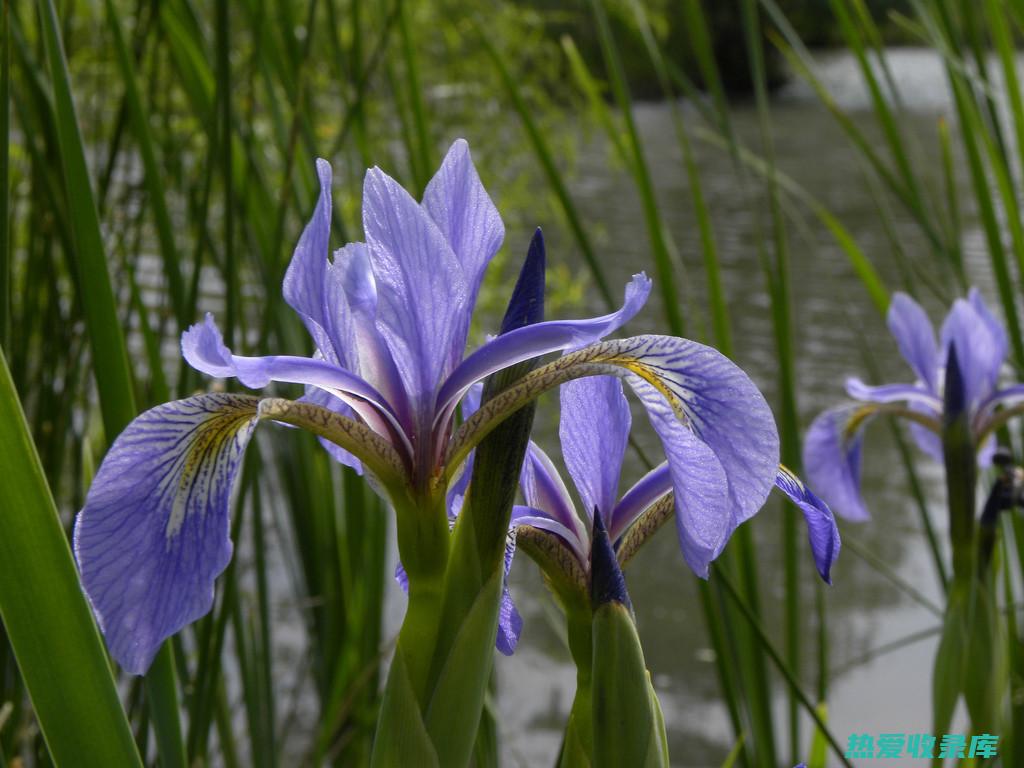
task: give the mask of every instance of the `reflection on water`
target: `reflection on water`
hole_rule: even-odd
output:
[[[732,742],[692,577],[680,557],[670,525],[639,555],[627,575],[648,660],[664,707],[674,765],[719,765]],[[911,377],[839,247],[808,218],[809,226],[792,228],[791,244],[802,424],[842,397],[844,376],[864,372],[863,346],[868,346],[889,381]],[[805,85],[794,84],[783,90],[772,107],[772,127],[778,164],[845,223],[893,289],[901,284],[890,241],[861,159]],[[519,566],[514,574],[513,592],[526,621],[519,652],[498,662],[506,759],[511,766],[551,764],[574,690],[574,672],[535,568]],[[699,144],[701,177],[716,228],[726,294],[732,313],[737,359],[772,401],[777,376],[767,296],[757,254],[759,238],[767,243],[768,221],[756,180],[739,181],[729,156]],[[852,732],[928,731],[930,726],[930,675],[936,639],[932,637],[851,668],[832,681],[829,718],[840,741]],[[835,586],[827,590],[830,668],[845,668],[874,648],[937,625],[938,620],[846,548],[833,573]],[[865,493],[876,519],[868,525],[840,524],[845,538],[858,540],[919,590],[939,602],[937,583],[899,458],[884,425],[873,427],[865,457]],[[609,162],[608,146],[595,140],[587,149],[574,193],[586,221],[600,223],[596,235],[613,285],[623,285],[633,270],[652,270],[639,201],[626,175]],[[666,106],[638,106],[638,121],[664,213],[684,261],[679,279],[688,308],[704,308],[700,247],[686,180]],[[907,112],[903,125],[921,168],[938,168],[937,124],[940,116],[951,117],[940,60],[929,51],[895,51],[890,58]],[[780,648],[782,592],[780,503],[775,499],[753,520],[768,625]],[[851,57],[832,53],[823,62],[823,76],[838,100],[872,134],[867,100]],[[802,561],[806,628],[802,671],[807,691],[815,690],[814,573],[809,551]],[[891,224],[909,258],[929,259],[928,244],[898,207],[890,205]],[[923,458],[919,464],[937,528],[944,531],[940,469]],[[969,269],[989,298],[993,298],[978,238],[969,226],[964,233]],[[735,130],[748,147],[758,146],[757,119],[752,106],[734,110]],[[660,330],[657,297],[628,328],[633,333]],[[939,302],[925,299],[934,318],[942,311]],[[557,259],[560,243],[549,237],[549,250]],[[553,431],[544,442],[554,448]],[[696,323],[687,332],[702,335]]]

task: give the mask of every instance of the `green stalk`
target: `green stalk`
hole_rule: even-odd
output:
[[[722,569],[716,569],[714,576],[715,582],[721,582],[730,597],[744,615],[759,638],[764,648],[803,708],[807,712],[827,741],[838,761],[847,768],[854,768],[845,755],[845,748],[841,746],[811,700],[803,691],[796,676],[775,648],[758,619],[743,600],[731,579]]]
[[[411,4],[407,2],[401,2],[399,6],[399,28],[402,45],[402,54],[404,62],[414,127],[413,142],[410,148],[413,165],[415,185],[418,193],[415,197],[421,197],[431,174],[431,169],[435,167],[427,125],[426,112],[421,85],[419,79],[419,67],[409,19]]]
[[[756,0],[744,0],[743,9],[745,37],[752,71],[763,152],[769,172],[766,182],[771,217],[775,262],[769,267],[768,284],[772,307],[772,319],[777,353],[781,402],[781,424],[782,462],[798,471],[800,464],[798,414],[796,400],[796,382],[789,282],[788,248],[784,218],[781,209],[774,171],[775,161],[771,134],[762,36]],[[782,533],[785,593],[786,655],[790,668],[798,671],[801,652],[800,569],[801,560],[798,550],[797,510],[790,504],[783,509],[783,529]],[[796,696],[791,690],[789,700],[789,734],[790,762],[797,762],[801,751],[798,703]]]
[[[226,317],[224,337],[229,348],[234,345],[235,332],[239,317],[239,278],[234,241],[234,191],[232,126],[232,80],[230,62],[230,16],[228,0],[217,0],[215,20],[216,40],[216,86],[219,134],[217,143],[220,155],[224,205],[224,276],[226,283]]]
[[[672,334],[679,336],[685,335],[685,325],[682,313],[679,293],[675,283],[673,258],[666,228],[660,213],[654,188],[645,157],[641,140],[632,114],[632,105],[624,70],[602,0],[589,0],[589,4],[596,23],[602,54],[610,80],[614,97],[624,120],[630,150],[629,167],[637,187],[653,254],[658,285],[661,292],[663,308],[668,327]]]
[[[561,208],[605,305],[611,310],[617,306],[601,264],[566,185],[555,163],[553,155],[523,96],[520,88],[500,53],[480,27],[476,25],[479,38],[496,69],[503,85],[515,111],[520,118],[534,152],[548,182],[559,201]]]
[[[109,29],[114,42],[121,74],[126,90],[125,97],[133,129],[143,163],[148,202],[151,208],[156,226],[164,273],[167,280],[173,309],[180,331],[186,327],[190,319],[186,313],[184,284],[180,268],[180,259],[174,239],[172,226],[163,184],[163,173],[157,162],[155,145],[150,127],[147,110],[139,90],[133,59],[125,42],[114,1],[106,0],[106,15]]]

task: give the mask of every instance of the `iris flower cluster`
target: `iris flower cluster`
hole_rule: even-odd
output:
[[[531,446],[521,475],[525,505],[515,508],[512,531],[544,531],[586,573],[594,510],[600,514],[620,555],[636,548],[640,533],[674,513],[681,552],[693,571],[704,578],[735,528],[759,511],[773,486],[779,487],[803,509],[818,570],[826,581],[840,545],[832,513],[795,476],[779,467],[779,436],[770,408],[750,378],[716,350],[686,339],[654,334],[604,341],[641,309],[652,287],[642,272],[627,284],[621,309],[598,318],[536,322],[496,336],[467,355],[469,327],[484,272],[504,239],[502,220],[479,179],[465,141],[454,143],[419,203],[392,178],[375,167],[365,175],[362,216],[365,240],[331,252],[331,169],[324,160],[317,161],[321,195],[284,278],[283,296],[304,322],[316,349],[312,356],[245,357],[228,349],[211,315],[182,334],[182,355],[192,367],[214,378],[233,378],[252,391],[277,382],[305,385],[305,396],[295,401],[270,395],[210,393],[166,403],[143,413],[116,439],[94,480],[74,529],[74,548],[84,587],[114,658],[130,673],[144,674],[163,640],[211,610],[215,580],[231,558],[228,503],[247,443],[262,420],[288,424],[314,432],[335,459],[361,473],[397,512],[399,549],[413,595],[431,564],[470,473],[465,469],[477,445],[504,420],[545,391],[561,386],[561,452],[582,504],[579,515],[551,461],[537,445]],[[664,448],[665,461],[620,497],[617,485],[631,421],[622,383],[637,396]],[[561,353],[478,407],[472,395],[476,383],[510,366],[553,353]],[[510,608],[501,612],[510,651],[517,633]]]
[[[893,415],[909,421],[912,436],[920,449],[938,462],[944,462],[942,435],[944,422],[963,411],[979,467],[990,465],[996,446],[994,434],[1024,400],[1024,385],[997,386],[1008,351],[1007,332],[986,305],[979,291],[972,287],[967,298],[955,300],[937,335],[923,308],[905,293],[894,294],[887,315],[887,324],[901,354],[915,375],[915,382],[870,386],[855,377],[846,381],[847,394],[856,402],[839,405],[820,414],[811,425],[804,440],[804,466],[809,480],[836,512],[850,520],[861,521],[871,517],[860,491],[861,451],[865,427],[878,415]]]

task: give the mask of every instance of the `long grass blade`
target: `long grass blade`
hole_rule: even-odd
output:
[[[107,440],[112,440],[136,414],[132,379],[126,348],[105,258],[105,250],[74,105],[56,12],[50,0],[40,0],[40,11],[43,35],[50,67],[58,142],[74,242],[75,263],[78,271],[79,291],[84,306],[91,344],[94,367]],[[184,765],[184,755],[180,737],[177,696],[172,662],[166,644],[159,654],[147,684],[155,711],[160,714],[158,734],[162,755],[167,765]]]
[[[54,763],[59,766],[142,766],[141,762],[118,696],[100,637],[79,585],[77,572],[3,353],[0,351],[0,463],[8,474],[0,489],[0,508],[4,509],[3,534],[0,538],[0,613]]]

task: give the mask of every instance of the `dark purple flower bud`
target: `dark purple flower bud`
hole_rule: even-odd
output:
[[[595,506],[591,550],[591,605],[595,610],[602,605],[613,602],[617,602],[632,610],[623,574],[612,546],[599,509]]]
[[[522,267],[500,328],[500,335],[515,329],[540,322],[544,320],[544,305],[546,254],[541,228],[537,228],[530,244],[525,262]]]

